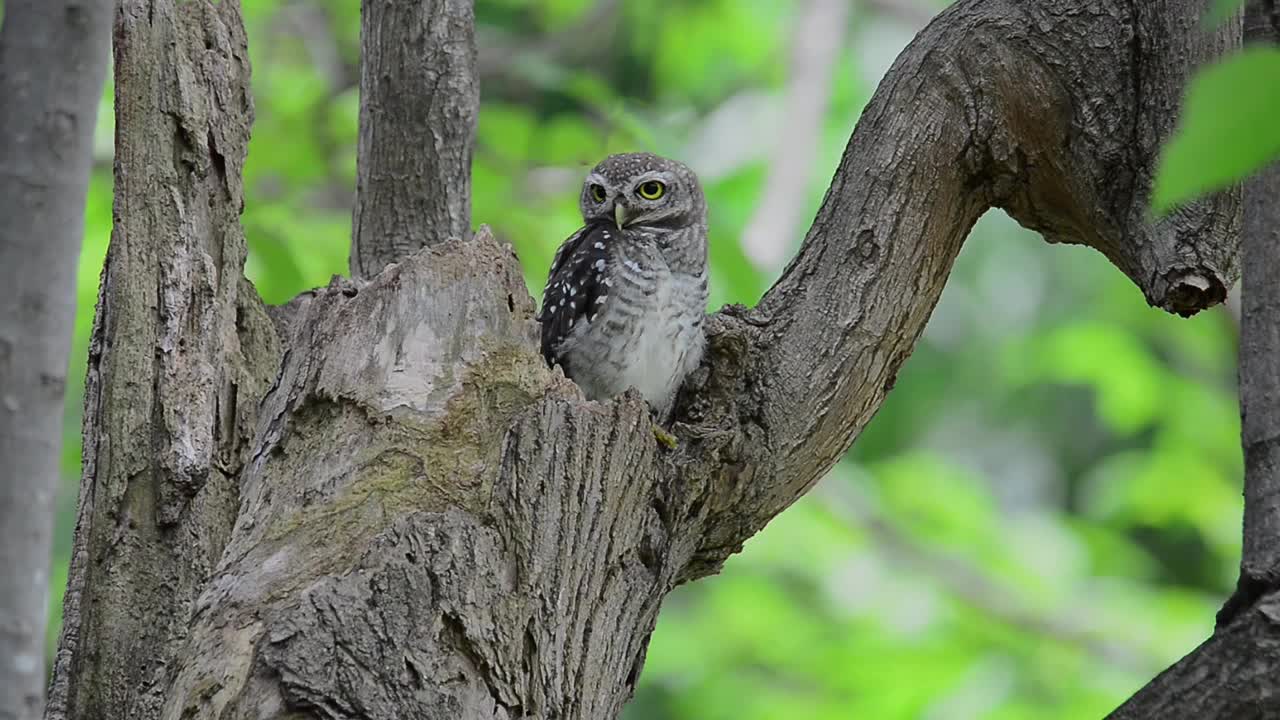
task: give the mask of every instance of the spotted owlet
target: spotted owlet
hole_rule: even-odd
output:
[[[559,364],[591,399],[608,399],[634,386],[649,403],[658,422],[667,420],[684,378],[699,365],[704,347],[703,323],[707,296],[707,240],[706,201],[695,174],[683,164],[647,153],[609,155],[587,175],[579,201],[585,226],[567,239],[555,254],[545,289],[541,313],[542,351],[549,364]]]

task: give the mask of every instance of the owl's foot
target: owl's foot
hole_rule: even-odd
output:
[[[655,421],[652,425],[653,435],[660,444],[671,450],[677,449],[678,442],[674,435],[669,433],[658,424]]]

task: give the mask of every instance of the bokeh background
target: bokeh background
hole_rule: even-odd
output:
[[[1214,613],[1234,584],[1239,554],[1242,471],[1234,377],[1237,323],[1226,307],[1183,321],[1147,307],[1140,293],[1092,250],[1050,245],[993,211],[974,230],[921,341],[885,405],[848,455],[819,486],[746,545],[719,576],[679,588],[666,602],[628,720],[1098,718],[1211,633]],[[712,310],[727,302],[754,303],[798,247],[863,105],[899,51],[943,4],[938,0],[478,0],[483,103],[474,166],[474,217],[516,248],[536,298],[556,245],[578,226],[577,191],[586,168],[609,152],[645,149],[686,160],[701,176],[711,205]],[[268,302],[278,303],[346,271],[357,134],[359,3],[354,0],[242,0],[249,35],[257,118],[246,171],[248,274]],[[111,232],[111,88],[102,109],[79,280],[79,305],[71,377],[81,384],[99,274]],[[52,599],[51,648],[56,639],[79,480],[81,386],[69,393]]]

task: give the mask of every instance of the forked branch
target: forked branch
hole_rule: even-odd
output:
[[[464,234],[475,77],[470,3],[365,0],[359,193],[352,267],[369,282],[339,282],[297,300],[272,330],[238,276],[245,256],[236,219],[248,108],[243,37],[235,1],[128,0],[117,20],[118,113],[117,208],[128,220],[113,240],[87,390],[85,487],[71,584],[53,717],[236,718],[283,716],[608,719],[617,715],[633,690],[662,599],[678,583],[707,574],[807,489],[843,454],[882,402],[929,316],[964,237],[983,211],[999,206],[1052,241],[1088,244],[1106,254],[1157,306],[1187,315],[1221,300],[1234,275],[1239,192],[1222,193],[1157,224],[1147,219],[1146,200],[1157,148],[1171,130],[1183,83],[1196,64],[1239,44],[1239,26],[1204,34],[1190,0],[963,0],[938,17],[899,58],[864,112],[803,250],[756,309],[728,308],[711,319],[709,359],[681,403],[677,453],[657,450],[643,402],[631,394],[607,403],[590,402],[539,358],[532,307],[516,260],[483,231],[470,241],[442,242]],[[94,659],[122,646],[128,657]],[[176,423],[194,407],[197,422]]]

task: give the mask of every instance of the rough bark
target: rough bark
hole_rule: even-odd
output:
[[[417,249],[452,239],[467,239],[471,233],[470,200],[472,150],[479,108],[479,83],[476,71],[473,6],[470,0],[362,0],[360,95],[357,182],[350,265],[353,277],[368,278]]]
[[[927,26],[896,61],[862,115],[822,207],[797,257],[755,309],[727,309],[710,324],[713,392],[693,397],[689,411],[701,424],[718,427],[707,443],[696,441],[699,476],[717,496],[700,554],[710,570],[806,490],[840,457],[883,400],[936,302],[960,245],[979,216],[994,205],[1053,242],[1083,243],[1102,251],[1159,307],[1185,315],[1221,301],[1234,277],[1239,192],[1222,193],[1186,207],[1163,221],[1150,223],[1147,198],[1158,147],[1173,128],[1182,87],[1195,66],[1239,42],[1238,25],[1207,35],[1196,26],[1199,9],[1177,2],[1089,3],[958,2]]]
[[[31,720],[43,709],[49,573],[54,501],[60,478],[62,423],[67,367],[74,321],[75,285],[92,157],[93,132],[108,60],[110,4],[104,0],[9,0],[0,25],[0,289],[0,485],[0,601],[0,719]]]
[[[1280,262],[1280,163],[1274,164],[1244,183],[1243,201],[1241,317],[1239,361],[1245,502],[1241,571],[1237,589],[1219,613],[1214,636],[1160,675],[1114,713],[1116,720],[1144,718],[1261,720],[1280,717],[1280,690],[1275,673],[1280,664],[1280,284],[1275,281]],[[1246,9],[1246,42],[1280,44],[1280,8],[1274,0],[1255,0]]]
[[[259,400],[273,377],[278,359],[274,333],[256,294],[241,274],[246,250],[237,219],[243,203],[241,175],[252,114],[245,37],[235,1],[119,0],[115,16],[115,224],[104,271],[90,349],[84,411],[83,479],[64,610],[64,622],[46,717],[84,719],[155,718],[169,684],[168,673],[182,647],[193,602],[222,553],[239,508],[237,478]]]
[[[539,359],[532,305],[515,258],[485,231],[468,241],[409,240],[432,215],[422,199],[400,205],[369,185],[356,225],[381,228],[382,251],[357,244],[352,255],[379,258],[371,281],[336,281],[275,311],[270,327],[238,274],[244,251],[235,218],[247,115],[243,42],[234,1],[131,0],[117,25],[122,62],[118,217],[91,362],[84,493],[58,673],[61,718],[546,718],[592,720],[615,717],[633,691],[662,599],[676,584],[709,574],[831,467],[878,408],[929,316],[964,237],[985,209],[999,206],[1052,241],[1081,243],[1100,249],[1159,307],[1186,315],[1220,301],[1234,278],[1239,192],[1221,192],[1153,225],[1145,211],[1156,150],[1172,128],[1183,83],[1196,64],[1239,44],[1239,25],[1203,33],[1191,0],[963,0],[938,17],[899,58],[860,119],[822,209],[798,256],[757,308],[730,307],[710,319],[708,357],[680,401],[674,453],[654,444],[644,402],[634,395],[592,403]],[[423,42],[407,52],[448,64],[470,52],[471,28],[451,12],[402,21]],[[440,148],[362,130],[361,155],[432,153]],[[185,89],[176,122],[144,94],[151,86]],[[204,200],[218,210],[180,226],[181,211]],[[366,63],[368,77],[393,84],[392,68]],[[449,102],[437,92],[415,117]],[[160,166],[159,180],[143,180],[140,168]],[[133,21],[144,7],[157,11],[147,24]],[[455,130],[474,120],[458,114],[448,125]]]
[[[1280,163],[1274,163],[1244,185],[1243,265],[1241,322],[1240,385],[1243,448],[1246,461],[1244,535],[1241,575],[1242,584],[1274,590],[1280,589],[1280,284],[1275,275],[1280,266]],[[1280,3],[1269,0],[1250,5],[1246,26],[1246,41],[1280,45]]]

